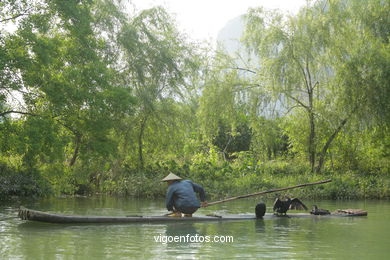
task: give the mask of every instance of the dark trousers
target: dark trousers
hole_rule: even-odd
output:
[[[192,214],[198,210],[198,207],[179,207],[181,208],[176,208],[176,210],[182,213],[187,214]]]

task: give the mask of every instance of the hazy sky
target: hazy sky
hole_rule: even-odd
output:
[[[196,40],[212,40],[216,38],[219,30],[223,28],[226,23],[233,18],[245,13],[251,7],[263,6],[270,9],[274,9],[277,8],[287,12],[296,13],[306,2],[306,0],[131,0],[137,11],[138,10],[152,7],[158,5],[165,7],[170,13],[175,15],[176,20],[180,29]]]

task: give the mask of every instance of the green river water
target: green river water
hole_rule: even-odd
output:
[[[19,204],[33,209],[64,214],[116,216],[135,215],[164,215],[164,199],[156,200],[143,200],[127,198],[99,197],[89,197],[87,198],[59,198],[47,199],[31,202],[15,202],[0,206],[0,259],[151,259],[234,259],[238,258],[249,259],[390,259],[390,201],[304,201],[307,206],[317,204],[322,208],[331,209],[361,208],[368,211],[368,217],[312,218],[283,218],[268,220],[253,220],[195,223],[137,224],[98,224],[78,225],[52,224],[24,221],[15,218]],[[229,214],[253,214],[257,201],[253,199],[245,199],[198,210],[197,215],[213,213],[220,215]],[[234,240],[224,242],[206,241],[207,237],[215,239],[215,235],[220,240]],[[164,242],[171,237],[183,237],[182,241]],[[267,211],[272,212],[272,201],[267,201]]]

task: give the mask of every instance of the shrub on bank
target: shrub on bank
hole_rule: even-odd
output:
[[[246,165],[223,162],[215,163],[204,161],[194,163],[186,162],[180,164],[172,161],[157,164],[142,171],[127,169],[116,179],[107,179],[102,183],[101,191],[105,193],[130,196],[147,197],[165,196],[166,186],[159,181],[171,171],[185,179],[190,179],[204,187],[208,195],[208,199],[212,200],[273,189],[286,187],[329,179],[333,182],[311,186],[280,192],[279,195],[294,196],[307,199],[383,199],[390,198],[390,178],[386,175],[365,175],[350,171],[346,172],[329,171],[321,174],[311,174],[309,168],[292,162],[288,163],[279,161]],[[268,197],[273,198],[279,194],[271,193]]]
[[[35,170],[19,170],[9,167],[1,162],[0,167],[1,176],[0,174],[0,200],[6,200],[15,196],[20,197],[40,197],[46,195],[51,194],[51,189],[49,183]]]
[[[312,174],[309,168],[301,163],[278,160],[265,162],[256,162],[248,160],[230,162],[220,161],[210,161],[204,160],[180,162],[173,161],[161,162],[146,166],[144,170],[134,169],[127,166],[122,167],[114,173],[102,171],[92,176],[84,169],[82,174],[75,169],[69,170],[59,167],[41,169],[41,172],[36,171],[19,171],[1,164],[0,189],[0,197],[5,198],[13,196],[42,196],[52,194],[78,194],[87,195],[99,193],[123,196],[144,197],[164,197],[167,186],[159,181],[171,171],[183,178],[192,180],[197,183],[203,185],[208,195],[208,200],[212,200],[290,186],[329,179],[333,179],[331,183],[323,184],[285,191],[278,194],[272,193],[265,197],[273,198],[278,195],[285,195],[307,199],[390,199],[390,176],[385,174],[364,174],[351,171],[342,172],[341,170],[326,171],[321,174]]]

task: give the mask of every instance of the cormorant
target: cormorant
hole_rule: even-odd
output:
[[[292,198],[294,199],[287,198],[287,200],[281,200],[278,198],[277,198],[274,203],[273,210],[276,215],[286,215],[286,213],[289,209],[294,210],[292,209],[299,210],[307,210],[308,208],[297,198]]]
[[[313,205],[313,207],[311,211],[310,210],[310,214],[317,215],[327,215],[331,214],[329,210],[323,209],[318,208],[317,205]]]

